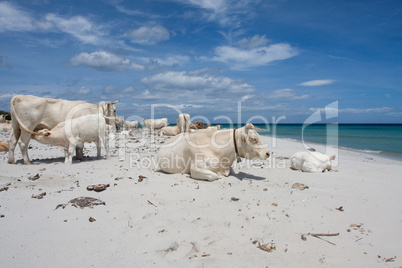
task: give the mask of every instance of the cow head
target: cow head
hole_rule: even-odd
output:
[[[267,159],[270,155],[267,149],[261,142],[259,135],[256,130],[263,130],[249,123],[245,126],[241,128],[237,133],[241,135],[241,143],[237,145],[238,147],[239,155],[248,159],[252,159],[257,158],[263,160]]]

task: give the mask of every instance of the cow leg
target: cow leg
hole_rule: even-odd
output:
[[[21,131],[21,135],[19,140],[18,142],[23,158],[24,163],[28,165],[31,164],[30,161],[28,154],[28,150],[29,142],[31,138],[31,134],[25,131]]]
[[[65,160],[64,163],[68,163],[68,159],[69,153],[68,155],[68,150],[69,149],[65,148],[64,149]]]
[[[97,137],[97,140],[96,138],[95,142],[97,149],[97,158],[100,159],[101,157],[101,143],[99,137]]]
[[[83,160],[83,147],[78,146],[75,148],[76,152],[76,159],[79,160]]]
[[[20,137],[20,130],[18,126],[16,126],[13,124],[12,130],[8,140],[9,146],[9,154],[8,163],[13,164],[15,163],[15,159],[14,154],[15,148]]]
[[[102,139],[103,143],[106,153],[106,158],[109,159],[110,159],[109,152],[109,144],[108,135],[104,135]]]
[[[203,180],[214,181],[218,179],[220,179],[220,177],[218,174],[206,169],[202,169],[195,167],[191,167],[190,170],[190,174],[192,178],[197,179]]]
[[[65,163],[72,164],[72,159],[75,149],[77,152],[78,147],[79,149],[78,145],[76,148],[76,145],[70,142],[69,144],[68,151],[68,159],[67,157],[68,161]]]

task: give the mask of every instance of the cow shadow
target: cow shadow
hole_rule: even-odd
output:
[[[256,176],[252,174],[248,173],[241,172],[235,173],[232,169],[230,175],[242,181],[243,180],[255,180],[259,181],[266,180],[267,178],[259,176]]]
[[[61,164],[65,164],[64,161],[65,161],[65,157],[54,157],[56,158],[37,159],[31,159],[31,163],[32,165],[49,164],[57,164],[57,163]],[[73,165],[76,164],[84,162],[88,162],[104,160],[106,159],[106,157],[102,157],[99,159],[95,156],[84,156],[84,159],[82,160],[76,160],[75,157],[73,158],[72,163]],[[21,159],[16,161],[16,164],[24,164],[23,160]]]

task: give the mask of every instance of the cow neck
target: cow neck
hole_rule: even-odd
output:
[[[236,139],[236,130],[239,128],[235,128],[233,131],[233,136],[234,146],[236,157],[236,158],[240,156],[239,155]]]

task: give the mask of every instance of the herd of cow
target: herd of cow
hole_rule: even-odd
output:
[[[11,118],[8,151],[9,155],[8,163],[15,163],[14,151],[18,142],[25,165],[31,163],[28,154],[28,147],[31,137],[41,143],[59,146],[65,148],[65,162],[71,164],[75,150],[77,159],[82,161],[84,143],[95,142],[97,146],[97,155],[100,159],[102,142],[106,152],[106,157],[109,158],[108,143],[108,131],[112,130],[123,123],[127,129],[138,128],[138,121],[123,121],[117,117],[116,110],[114,106],[118,101],[102,104],[93,104],[82,101],[72,101],[60,99],[43,98],[29,95],[17,95],[10,100],[10,110]],[[143,119],[141,123],[152,131],[157,129],[159,135],[172,136],[169,140],[160,147],[157,157],[160,170],[169,173],[185,173],[190,174],[192,178],[212,181],[228,175],[233,162],[239,157],[265,160],[271,155],[262,143],[256,130],[261,130],[250,123],[241,128],[220,130],[219,126],[199,129],[192,123],[188,114],[180,114],[177,119],[177,126],[168,126],[168,118],[156,119]],[[330,161],[335,158],[315,152],[307,152],[308,154],[295,154],[291,159],[291,168],[312,172],[331,170]]]

